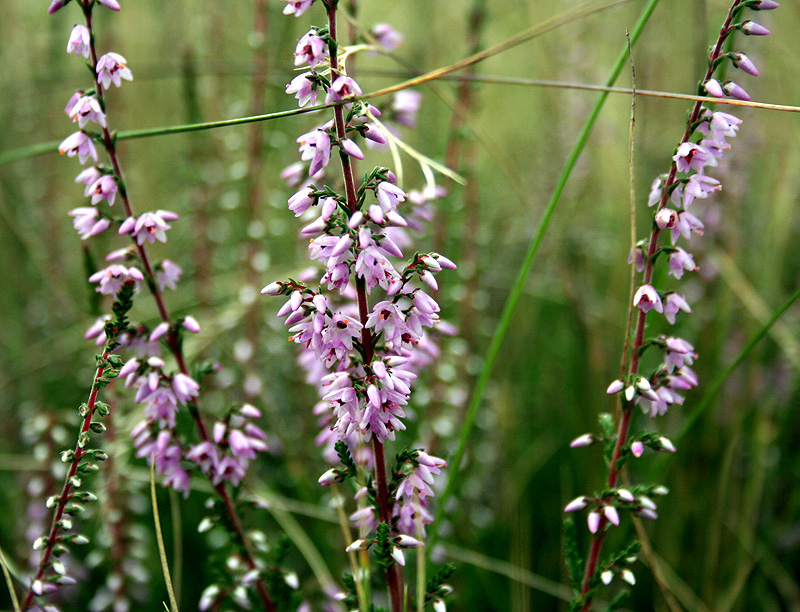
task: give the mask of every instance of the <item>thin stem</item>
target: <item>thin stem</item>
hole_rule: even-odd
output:
[[[585,612],[591,608],[592,600],[590,595],[591,581],[596,571],[607,524],[606,514],[601,514],[601,519],[597,531],[594,535],[582,583],[582,595],[584,602],[581,610]],[[626,443],[632,414],[633,403],[626,400],[623,404],[622,413],[613,454],[610,464],[607,485],[610,490],[616,488],[619,474],[617,464]],[[647,314],[643,309],[639,309],[637,317],[636,334],[631,348],[632,352],[628,373],[629,378],[638,373],[641,355],[640,349],[643,345]],[[714,70],[714,62],[720,55],[722,46],[730,31],[730,26],[735,10],[742,0],[734,0],[710,56],[708,66],[702,84],[710,79]],[[648,243],[642,285],[651,284],[654,268],[654,256],[657,250],[660,231],[657,225],[653,224]],[[672,161],[668,176],[662,187],[662,195],[656,213],[665,207],[677,174],[677,161]],[[691,111],[680,145],[688,141],[693,132],[695,124],[699,117],[702,107],[702,101],[698,100]],[[632,300],[628,308],[634,308]]]
[[[170,326],[166,342],[176,360],[180,371],[186,375],[190,375],[178,336],[160,290],[145,246],[134,240],[138,254],[144,269],[148,286],[157,306],[162,321]],[[223,483],[213,486],[222,500],[227,515],[239,543],[244,552],[245,561],[251,570],[257,569],[254,555],[248,542],[231,498]],[[127,217],[135,217],[125,186],[122,172],[113,137],[108,127],[102,127],[103,141],[116,176],[120,184],[119,192]],[[90,49],[92,64],[96,67],[98,60],[92,21],[91,7],[86,2],[83,6],[87,29],[90,33]],[[267,590],[262,578],[258,577],[255,583],[256,590],[265,610],[272,612],[277,609]],[[187,405],[203,443],[210,441],[207,429],[197,407],[191,403]],[[98,98],[103,99],[103,86],[96,82]]]
[[[392,502],[388,493],[388,482],[386,472],[386,463],[383,443],[373,436],[372,443],[375,465],[375,477],[377,489],[380,520],[391,528]],[[369,309],[365,280],[359,276],[356,280],[356,288],[360,322],[362,326],[361,341],[365,369],[370,366],[373,356],[373,336],[367,325]],[[356,212],[358,202],[352,166],[349,155],[340,149],[340,157],[342,168],[347,206],[351,215]],[[386,571],[386,579],[390,597],[392,612],[401,612],[403,608],[401,596],[402,575],[398,565],[393,563]],[[337,14],[334,0],[328,0],[326,4],[328,16],[328,29],[331,40],[330,51],[331,68],[334,73],[339,70],[339,64],[337,46]],[[346,133],[343,105],[336,105],[334,109],[334,120],[337,139],[345,139]]]
[[[46,570],[49,566],[54,547],[61,539],[59,535],[61,521],[65,512],[66,505],[72,497],[71,493],[73,487],[72,480],[85,453],[81,443],[83,436],[89,431],[93,416],[100,387],[98,381],[103,374],[105,362],[108,358],[110,353],[108,342],[102,354],[102,360],[95,373],[91,390],[87,403],[87,410],[79,434],[72,461],[64,482],[61,494],[58,501],[49,532],[47,545],[43,551],[36,574],[27,593],[22,606],[23,611],[32,605],[35,594],[33,590],[33,584],[42,579]]]

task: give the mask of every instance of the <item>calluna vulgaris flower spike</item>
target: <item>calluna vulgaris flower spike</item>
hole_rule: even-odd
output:
[[[607,391],[611,394],[622,393],[622,414],[616,434],[610,426],[610,416],[601,414],[602,436],[584,435],[572,442],[573,447],[589,446],[595,438],[602,441],[611,452],[606,489],[596,497],[580,496],[565,506],[566,513],[588,508],[588,526],[593,538],[580,589],[580,594],[572,609],[587,610],[591,607],[593,594],[599,583],[608,584],[618,575],[629,584],[635,584],[635,576],[628,566],[635,561],[635,555],[624,555],[614,560],[608,567],[599,567],[599,554],[607,527],[619,524],[619,510],[626,510],[646,518],[657,519],[656,506],[649,496],[664,493],[663,487],[638,485],[629,490],[617,488],[620,470],[629,457],[640,458],[645,448],[665,452],[676,452],[675,446],[667,437],[651,433],[627,439],[634,406],[639,406],[646,415],[655,416],[664,414],[670,406],[684,404],[681,393],[697,385],[697,377],[690,367],[697,357],[691,344],[681,338],[665,335],[650,339],[644,337],[647,315],[652,310],[662,315],[673,325],[680,311],[692,313],[684,297],[673,291],[660,290],[653,286],[653,271],[656,260],[668,258],[669,274],[680,280],[685,271],[698,270],[692,255],[674,244],[681,238],[688,240],[694,234],[702,234],[703,223],[688,210],[696,199],[705,199],[721,189],[720,181],[705,174],[707,170],[715,168],[730,146],[729,140],[737,135],[741,120],[725,112],[711,110],[698,101],[692,110],[684,135],[674,154],[669,173],[654,179],[648,205],[655,206],[654,221],[649,238],[635,245],[628,260],[643,276],[631,306],[639,311],[630,355],[627,379],[613,381]],[[777,2],[753,0],[735,0],[710,55],[709,67],[699,86],[700,94],[707,93],[717,98],[727,96],[749,100],[749,96],[740,85],[729,81],[722,84],[712,76],[719,65],[727,59],[744,73],[757,77],[759,71],[742,52],[723,53],[723,44],[736,30],[751,35],[765,35],[770,31],[751,21],[735,22],[746,9],[765,10],[778,8]],[[647,378],[639,373],[640,357],[649,347],[663,352],[663,362]],[[660,234],[670,230],[670,245],[659,245]]]
[[[402,265],[394,263],[412,243],[408,229],[419,229],[421,220],[429,217],[424,206],[442,193],[433,188],[421,193],[406,193],[388,168],[375,167],[360,185],[356,183],[351,159],[365,159],[358,137],[369,147],[382,145],[387,139],[373,119],[382,115],[374,106],[355,100],[334,108],[334,118],[297,138],[303,165],[286,168],[283,176],[300,188],[287,202],[292,212],[309,220],[300,233],[310,238],[309,257],[324,267],[321,277],[310,271],[300,278],[269,283],[261,293],[289,297],[278,314],[290,328],[290,339],[302,348],[301,362],[308,372],[307,380],[318,387],[322,399],[314,410],[324,428],[317,441],[327,447],[326,457],[334,463],[343,458],[346,467],[329,469],[319,480],[325,486],[355,475],[349,466],[351,450],[361,465],[375,468],[375,476],[357,496],[361,508],[351,516],[364,534],[377,530],[377,539],[362,538],[348,545],[348,550],[362,550],[374,544],[379,563],[385,567],[393,612],[402,610],[398,565],[406,563],[400,547],[418,546],[418,525],[433,520],[427,508],[434,477],[446,463],[420,450],[400,452],[389,482],[386,471],[384,444],[395,439],[395,431],[404,430],[405,410],[416,373],[436,355],[428,329],[439,326],[439,305],[423,287],[438,288],[434,274],[456,266],[440,253],[415,254]],[[295,52],[295,65],[308,68],[285,87],[303,105],[314,102],[322,91],[327,103],[340,102],[361,94],[361,88],[339,61],[335,2],[327,3],[328,27],[313,28],[299,39]],[[337,192],[326,184],[329,162],[338,147],[345,191]],[[401,106],[394,112],[395,121],[411,126],[419,101],[416,96],[414,109]],[[312,1],[288,1],[284,13],[298,15],[309,9]],[[382,544],[382,526],[389,526],[396,545]],[[400,212],[413,203],[410,213]],[[309,180],[300,178],[305,169]]]
[[[171,318],[161,294],[165,288],[174,289],[182,273],[178,265],[166,259],[152,264],[145,245],[167,241],[167,232],[179,215],[163,210],[135,215],[129,200],[113,138],[105,114],[104,91],[134,77],[124,57],[111,51],[98,58],[92,24],[92,10],[99,4],[116,11],[121,9],[116,0],[75,0],[85,16],[85,24],[73,27],[66,51],[87,58],[95,75],[93,88],[74,94],[64,110],[80,129],[62,142],[58,151],[71,157],[77,155],[82,165],[91,158],[95,165],[83,170],[75,180],[85,186],[84,196],[91,198],[91,206],[78,208],[70,212],[75,228],[83,240],[97,235],[118,224],[118,234],[129,236],[133,246],[115,251],[107,257],[109,266],[91,275],[89,279],[101,294],[113,295],[128,285],[136,290],[145,282],[155,299],[162,322],[151,331],[144,326],[129,329],[118,341],[137,354],[118,371],[127,387],[135,389],[135,401],[143,406],[144,419],[131,432],[137,456],[153,462],[165,485],[188,495],[192,465],[209,477],[219,499],[212,503],[214,521],[228,526],[243,562],[230,572],[231,585],[217,585],[213,604],[231,596],[241,607],[251,607],[249,590],[253,592],[265,610],[275,610],[275,605],[265,585],[262,569],[244,532],[227,486],[240,484],[251,461],[266,448],[266,435],[253,421],[261,416],[260,411],[248,404],[230,410],[214,426],[210,435],[195,403],[200,393],[200,383],[190,375],[183,353],[182,340],[185,333],[200,333],[200,324],[190,316],[174,322]],[[177,415],[181,407],[188,408],[201,440],[193,445],[176,431]],[[101,318],[87,331],[87,338],[95,338],[98,344],[106,343],[108,323]],[[178,365],[178,372],[169,372],[161,355],[162,343],[171,351]],[[97,142],[108,152],[110,166],[98,163]],[[117,199],[122,201],[123,217],[117,217],[110,213]],[[68,1],[57,0],[50,5],[50,13],[60,10]]]

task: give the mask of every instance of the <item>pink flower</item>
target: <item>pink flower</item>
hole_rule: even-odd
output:
[[[328,48],[324,39],[319,36],[315,30],[311,30],[304,35],[298,42],[295,52],[295,66],[300,66],[307,62],[312,68],[325,61],[328,55]]]
[[[674,251],[670,254],[669,261],[669,273],[678,279],[682,278],[684,270],[693,271],[700,269],[696,266],[692,256],[683,249],[677,246]]]
[[[704,225],[697,217],[686,211],[680,211],[678,214],[678,221],[671,231],[671,240],[673,244],[677,241],[678,237],[681,236],[688,240],[693,232],[702,236]]]
[[[654,308],[659,313],[663,312],[663,306],[660,297],[654,288],[650,285],[644,285],[638,289],[634,297],[633,304],[634,306],[639,308],[645,313]]]
[[[80,207],[69,212],[70,216],[74,217],[73,226],[78,232],[80,236],[84,240],[91,236],[98,235],[107,229],[110,224],[110,220],[104,217],[100,217],[100,213],[96,208],[90,207]]]
[[[126,61],[124,57],[114,52],[109,52],[102,56],[98,61],[96,66],[97,82],[101,84],[104,89],[108,89],[112,81],[118,88],[121,84],[121,79],[132,80],[133,78],[131,71],[126,65]]]
[[[91,194],[91,202],[94,206],[105,199],[111,207],[114,203],[118,188],[113,176],[108,174],[105,174],[95,181],[92,185],[87,187],[87,191]]]
[[[114,264],[106,268],[97,272],[89,277],[89,282],[98,283],[97,291],[106,295],[115,295],[126,280],[131,279],[138,283],[144,280],[144,276],[137,268],[133,267],[127,268],[118,264]]]
[[[676,163],[678,172],[688,172],[691,168],[701,173],[708,157],[708,152],[697,144],[690,142],[684,142],[679,147],[673,159]]]
[[[391,25],[384,23],[379,23],[372,27],[371,32],[380,46],[389,51],[395,50],[402,44],[404,39],[402,35],[395,30]]]
[[[286,94],[294,94],[298,101],[299,106],[302,107],[309,103],[316,104],[316,100],[318,92],[318,88],[315,82],[309,78],[314,73],[310,72],[306,72],[295,77],[286,87]]]
[[[120,11],[120,7],[119,3],[115,0],[98,0],[99,3],[114,11]]]
[[[327,105],[334,102],[339,101],[351,96],[360,96],[362,91],[358,84],[352,78],[342,75],[338,75],[333,81],[325,99]]]
[[[293,15],[297,17],[301,16],[313,4],[314,0],[282,0],[288,3],[283,10],[283,14],[288,15]]]
[[[309,171],[309,176],[312,176],[328,165],[330,159],[331,145],[331,141],[327,131],[323,129],[317,129],[300,136],[297,141],[300,145],[299,150],[301,154],[301,159],[305,161],[311,160],[311,165]]]
[[[164,259],[156,268],[156,275],[160,290],[162,291],[166,288],[175,289],[176,284],[182,273],[182,269],[177,265],[168,259]]]
[[[681,310],[690,314],[693,313],[689,305],[683,297],[673,292],[668,292],[664,301],[664,315],[670,324],[674,324],[676,319],[676,314]]]
[[[98,158],[95,146],[91,138],[86,133],[79,131],[69,136],[59,145],[58,149],[60,154],[67,154],[68,157],[72,157],[77,154],[82,165],[90,156],[96,164]]]
[[[69,108],[68,114],[71,119],[78,122],[80,128],[84,127],[89,120],[103,127],[106,127],[106,119],[99,102],[94,96],[82,96],[73,104]]]
[[[102,173],[96,167],[92,166],[85,169],[76,177],[75,182],[83,183],[87,187],[84,191],[84,196],[87,197],[91,194],[91,185],[101,177]]]
[[[412,90],[403,90],[395,93],[392,108],[395,114],[395,119],[397,122],[412,128],[416,126],[416,116],[421,104],[422,94]]]
[[[84,25],[78,24],[72,30],[68,42],[66,52],[81,55],[88,59],[90,51],[90,35],[89,31]]]
[[[161,242],[166,242],[165,231],[172,228],[166,221],[178,219],[178,215],[169,211],[160,211],[155,212],[149,212],[142,214],[136,221],[131,217],[124,221],[119,230],[120,234],[130,233],[137,241],[140,245],[147,241],[152,244],[157,240]]]

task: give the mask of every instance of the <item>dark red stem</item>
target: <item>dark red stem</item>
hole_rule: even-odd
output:
[[[586,612],[591,608],[592,600],[589,594],[592,578],[596,572],[608,520],[602,513],[598,528],[593,538],[582,584],[582,595],[585,599],[581,611]],[[617,438],[610,465],[606,486],[611,490],[617,487],[619,475],[617,464],[623,449],[627,443],[627,437],[631,421],[633,405],[629,402],[624,402]],[[734,12],[742,0],[734,0],[724,23],[720,30],[718,39],[710,55],[708,67],[702,83],[707,82],[712,76],[715,66],[715,61],[720,57],[725,39],[730,32],[730,28]],[[638,373],[640,360],[640,350],[644,342],[647,313],[639,308],[635,337],[631,349],[631,358],[628,372],[630,377]],[[657,225],[653,224],[646,252],[643,285],[650,284],[653,276],[653,257],[657,250],[660,231]],[[677,172],[677,163],[673,161],[667,178],[662,187],[662,196],[655,213],[664,208],[670,195],[670,188],[674,185]],[[685,131],[679,145],[688,141],[694,130],[695,124],[700,116],[703,102],[698,100],[695,104],[689,117]]]
[[[384,446],[377,438],[373,437],[372,443],[375,463],[375,477],[377,490],[380,521],[386,523],[391,529],[391,517],[392,513],[391,502],[388,491],[388,484]],[[361,341],[365,368],[369,366],[373,357],[373,336],[366,324],[369,311],[369,307],[364,278],[356,278],[356,288],[360,322],[362,326]],[[358,202],[353,170],[349,156],[342,151],[340,157],[342,166],[347,206],[351,215],[356,212]],[[386,579],[390,597],[392,612],[402,612],[402,601],[401,590],[402,576],[398,565],[394,564],[386,570]],[[334,0],[327,0],[325,4],[328,12],[328,23],[329,35],[333,41],[337,41],[337,18]],[[346,136],[343,106],[337,105],[334,109],[336,137],[343,140]],[[330,54],[333,74],[338,71],[338,54]]]
[[[103,375],[104,365],[100,364],[97,368],[89,398],[87,402],[87,412],[80,429],[79,442],[75,448],[74,455],[61,492],[48,536],[48,542],[42,553],[36,574],[27,593],[21,608],[23,611],[30,607],[35,596],[33,589],[33,583],[42,579],[49,565],[55,544],[60,540],[59,534],[60,522],[63,517],[66,505],[71,498],[72,484],[72,478],[76,475],[79,464],[85,452],[80,445],[80,439],[90,428],[100,387],[97,380]],[[109,351],[107,346],[102,355],[103,362],[108,359]]]
[[[190,375],[185,359],[162,294],[160,290],[144,245],[134,240],[138,254],[145,272],[149,288],[156,302],[161,319],[170,326],[167,343],[182,373],[188,376]],[[223,483],[215,485],[215,490],[222,500],[227,514],[239,542],[245,553],[245,559],[250,569],[257,569],[253,553],[248,543],[233,503]],[[102,130],[103,140],[115,173],[122,185],[120,195],[126,214],[129,218],[134,215],[122,177],[122,172],[115,147],[114,138],[106,126]],[[258,578],[255,586],[265,610],[272,612],[277,609],[262,579]],[[85,2],[83,7],[87,28],[90,33],[90,46],[92,63],[96,66],[98,59],[94,39],[91,10]],[[207,429],[196,406],[188,405],[190,412],[202,441],[206,443],[210,440]],[[98,98],[103,99],[103,87],[96,82]]]

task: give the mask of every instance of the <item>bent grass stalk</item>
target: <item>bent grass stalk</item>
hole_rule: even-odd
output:
[[[179,612],[179,610],[170,573],[169,566],[166,553],[158,508],[155,481],[155,458],[152,457],[150,469],[150,485],[151,501],[159,555],[160,562],[170,603],[170,612]]]

